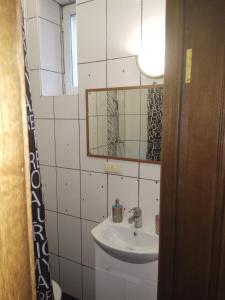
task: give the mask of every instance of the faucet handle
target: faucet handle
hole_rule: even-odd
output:
[[[133,213],[134,217],[140,217],[142,212],[141,208],[137,207],[133,207],[135,208],[130,209],[129,213]]]

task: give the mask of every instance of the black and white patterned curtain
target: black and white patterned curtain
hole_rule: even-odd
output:
[[[107,140],[108,150],[108,155],[111,156],[117,156],[119,140],[119,118],[118,101],[117,92],[116,90],[114,91],[108,91],[107,94],[107,136],[108,142]]]
[[[53,292],[50,273],[49,266],[48,242],[47,240],[45,226],[45,214],[43,201],[42,196],[42,189],[41,184],[40,171],[36,138],[35,131],[34,116],[32,108],[31,95],[28,67],[27,58],[26,42],[25,38],[24,25],[22,26],[23,32],[24,51],[25,67],[25,77],[26,99],[27,120],[28,128],[29,147],[30,165],[31,190],[32,196],[32,207],[33,229],[34,252],[35,258],[35,268],[36,280],[37,300],[54,300]]]
[[[161,143],[162,121],[162,111],[163,91],[163,87],[153,87],[148,89],[147,98],[147,148],[146,159],[156,161],[160,161],[161,147]]]

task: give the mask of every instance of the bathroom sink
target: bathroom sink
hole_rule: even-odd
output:
[[[109,254],[114,257],[127,262],[134,263],[145,263],[154,261],[158,259],[158,236],[149,232],[143,228],[137,229],[133,227],[135,226],[127,223],[129,222],[125,219],[122,223],[113,223],[109,217],[108,219],[104,221],[95,227],[91,232],[95,242]]]

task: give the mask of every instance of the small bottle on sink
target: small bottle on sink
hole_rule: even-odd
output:
[[[112,219],[114,223],[121,223],[123,219],[123,206],[119,203],[119,199],[117,199],[116,198],[115,203],[112,207]]]

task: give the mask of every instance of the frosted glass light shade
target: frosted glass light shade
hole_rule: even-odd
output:
[[[164,53],[165,52],[160,49],[155,49],[149,48],[151,49],[143,49],[137,57],[137,62],[140,69],[143,74],[149,77],[154,78],[159,78],[163,77],[164,73],[164,63],[165,65]]]
[[[137,57],[137,62],[139,67],[144,74],[152,78],[158,78],[162,77],[164,73],[165,61],[165,17],[160,17],[152,20],[145,24],[142,35],[142,45]]]

